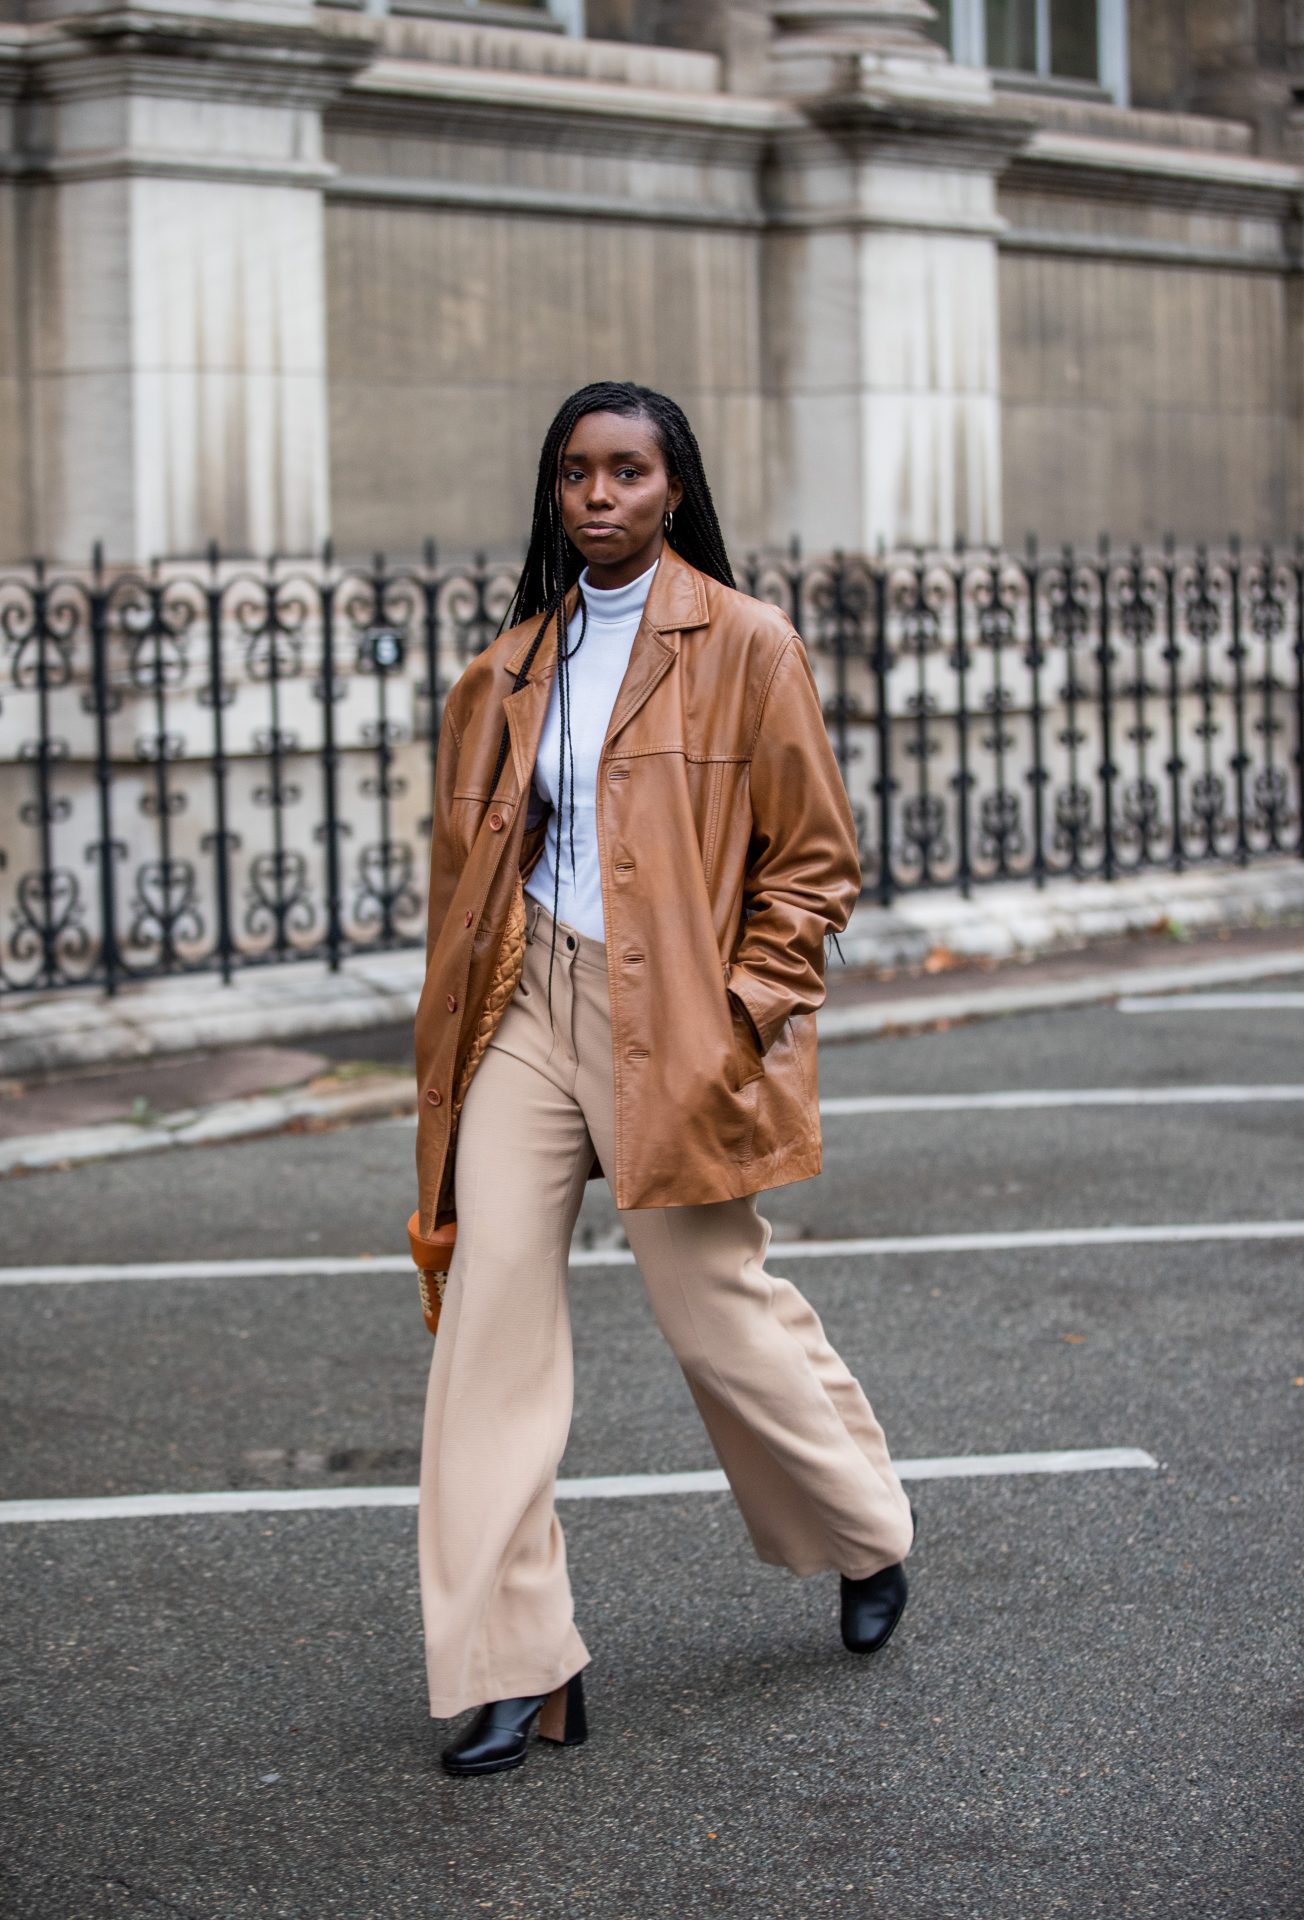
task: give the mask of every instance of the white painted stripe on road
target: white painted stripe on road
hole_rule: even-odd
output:
[[[1176,994],[1161,996],[1126,996],[1117,1003],[1117,1011],[1126,1014],[1181,1012],[1213,1012],[1304,1011],[1304,992],[1283,992]]]
[[[0,1524],[16,1524],[320,1510],[411,1508],[418,1503],[417,1487],[335,1487],[325,1488],[153,1494],[0,1502]],[[1072,1473],[1101,1470],[1156,1469],[1158,1461],[1138,1447],[983,1455],[966,1455],[894,1462],[900,1478],[910,1480]],[[722,1470],[558,1479],[555,1497],[566,1500],[624,1498],[728,1491],[728,1482]]]
[[[1304,1239],[1304,1220],[1211,1222],[870,1237],[772,1241],[769,1256],[778,1263],[804,1259],[1033,1250],[1226,1242],[1291,1241]],[[111,1265],[24,1266],[0,1269],[0,1287],[120,1282],[412,1276],[413,1269],[408,1255],[370,1258],[244,1259]],[[582,1249],[571,1251],[571,1268],[597,1268],[635,1264],[629,1249]]]
[[[996,1111],[1035,1111],[1052,1109],[1186,1106],[1269,1103],[1298,1104],[1304,1102],[1304,1083],[1227,1083],[1208,1085],[1165,1085],[1138,1088],[1130,1087],[1018,1089],[911,1095],[900,1094],[828,1096],[818,1103],[822,1118]],[[1163,1002],[1140,1001],[1119,1003],[1123,1011],[1166,1010]],[[404,1116],[385,1124],[415,1126],[415,1116]],[[1203,996],[1190,1002],[1200,1009],[1210,1003]],[[1304,1009],[1303,994],[1297,1002]]]
[[[1154,1456],[1135,1448],[1110,1448],[895,1460],[894,1465],[900,1478],[912,1480],[988,1477],[1044,1473],[1072,1473],[1098,1470],[1158,1467]],[[729,1490],[726,1475],[718,1470],[672,1474],[622,1476],[557,1482],[558,1498],[592,1499]]]
[[[857,1114],[879,1115],[979,1111],[1009,1112],[1077,1108],[1149,1107],[1304,1102],[1303,1084],[1224,1085],[1181,1085],[1135,1088],[1034,1089],[946,1094],[831,1097],[820,1102],[822,1114],[835,1117]]]

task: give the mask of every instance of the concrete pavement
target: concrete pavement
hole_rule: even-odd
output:
[[[905,1621],[882,1656],[860,1662],[840,1649],[833,1578],[799,1581],[755,1562],[728,1494],[702,1492],[562,1503],[578,1617],[592,1648],[590,1744],[571,1753],[534,1748],[523,1771],[480,1783],[445,1779],[423,1698],[411,1509],[381,1508],[0,1524],[6,1600],[0,1883],[11,1920],[187,1915],[192,1920],[680,1920],[1117,1920],[1284,1920],[1296,1910],[1301,1856],[1300,1478],[1302,1237],[1255,1241],[1245,1228],[1303,1222],[1304,1104],[1255,1097],[1298,1082],[1304,1011],[1293,1005],[1158,1012],[1103,1005],[847,1042],[821,1054],[824,1098],[889,1104],[829,1113],[824,1177],[767,1195],[772,1268],[801,1285],[867,1389],[902,1460],[1129,1446],[1159,1464],[1125,1470],[930,1478],[911,1487],[922,1521]],[[429,1347],[401,1252],[411,1181],[409,1123],[391,1119],[177,1154],[105,1160],[0,1186],[5,1267],[64,1265],[71,1279],[0,1286],[0,1336],[8,1436],[0,1499],[289,1488],[327,1493],[412,1484]],[[608,1193],[586,1196],[571,1292],[577,1375],[567,1477],[694,1472],[714,1466],[696,1413],[628,1265]],[[236,1260],[312,1257],[363,1266],[238,1277]],[[1131,1090],[1154,1104],[1038,1106],[1038,1096]],[[797,1252],[857,1235],[901,1243],[891,1254]],[[213,1260],[204,1280],[146,1278],[158,1262]],[[1130,1224],[1155,1237],[1082,1245],[1075,1233]],[[137,1275],[97,1285],[78,1278],[112,1259]],[[1240,1105],[1163,1098],[1240,1088]],[[1221,1241],[1174,1238],[1183,1222],[1224,1230]],[[968,1237],[968,1251],[932,1251],[942,1232]]]

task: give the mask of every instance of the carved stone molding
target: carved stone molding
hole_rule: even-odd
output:
[[[869,52],[905,53],[919,59],[940,60],[946,57],[941,45],[928,37],[928,29],[937,21],[936,9],[926,0],[772,0],[769,10],[776,34],[776,51],[781,57],[789,49],[852,53]]]

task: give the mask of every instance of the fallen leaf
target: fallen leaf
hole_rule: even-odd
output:
[[[936,974],[957,969],[965,965],[965,959],[947,947],[939,946],[930,951],[923,963],[924,974]]]

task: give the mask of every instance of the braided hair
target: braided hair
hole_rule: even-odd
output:
[[[498,632],[540,614],[544,616],[514,681],[513,692],[522,687],[551,620],[557,624],[560,737],[557,792],[558,854],[554,872],[553,931],[548,974],[548,1009],[552,1017],[551,989],[560,880],[561,813],[567,802],[570,858],[574,872],[574,793],[567,779],[567,760],[573,761],[570,722],[569,656],[578,651],[587,630],[587,609],[580,593],[580,634],[568,654],[564,598],[584,567],[584,559],[565,531],[557,492],[563,455],[579,419],[596,411],[646,417],[653,427],[670,476],[680,481],[684,496],[675,511],[674,546],[686,562],[730,587],[736,586],[695,434],[681,408],[665,394],[630,382],[597,381],[576,391],[561,405],[546,433],[540,457],[530,536],[524,566]],[[510,732],[505,723],[490,789],[494,793],[509,750]]]

